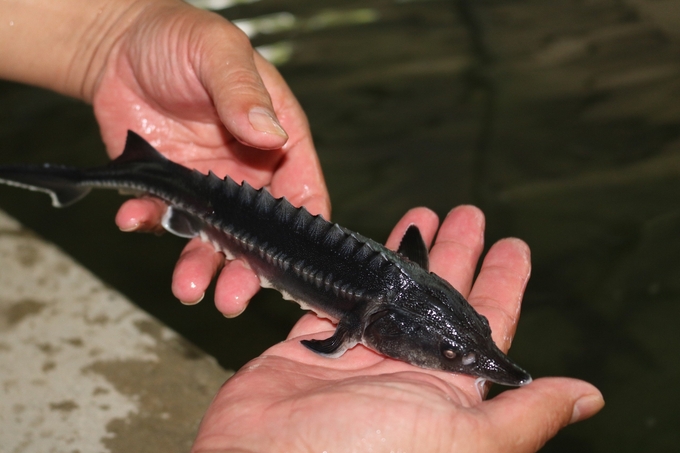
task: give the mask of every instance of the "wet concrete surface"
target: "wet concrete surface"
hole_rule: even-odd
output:
[[[223,10],[224,15],[237,21],[287,12],[295,17],[294,25],[252,36],[255,46],[285,45],[288,53],[280,69],[307,112],[331,193],[334,221],[382,241],[401,214],[414,205],[428,205],[442,215],[459,203],[476,203],[487,213],[488,243],[505,236],[519,236],[532,247],[534,266],[512,355],[536,376],[565,375],[587,379],[603,390],[608,406],[594,419],[563,430],[543,451],[678,451],[680,417],[680,361],[677,354],[680,287],[680,66],[678,62],[680,11],[675,2],[634,0],[485,2],[328,2],[322,9],[314,2],[264,0]],[[209,302],[210,295],[197,307],[182,307],[169,292],[170,275],[182,240],[119,234],[112,222],[119,199],[113,194],[94,194],[69,210],[51,210],[49,201],[24,192],[1,190],[0,205],[30,227],[59,244],[90,270],[229,367],[237,367],[283,337],[299,314],[299,309],[269,292],[257,297],[250,308],[236,320],[224,320]],[[42,91],[5,83],[0,85],[2,161],[55,161],[85,165],[106,161],[89,107]]]
[[[0,211],[0,347],[0,451],[11,453],[52,452],[188,452],[202,417],[216,391],[231,374],[220,368],[214,360],[103,284],[54,246],[46,243]]]

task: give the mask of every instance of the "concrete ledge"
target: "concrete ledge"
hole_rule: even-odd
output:
[[[40,240],[0,210],[0,449],[7,453],[36,452],[188,452],[202,415],[219,387],[231,375],[210,358],[98,280],[52,245]]]

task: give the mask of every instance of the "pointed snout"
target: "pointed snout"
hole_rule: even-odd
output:
[[[530,374],[514,362],[494,345],[487,350],[485,355],[477,358],[478,370],[478,375],[481,377],[498,384],[510,386],[521,386],[529,384],[532,380]]]

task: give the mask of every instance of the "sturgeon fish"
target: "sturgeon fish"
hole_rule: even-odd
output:
[[[476,312],[460,293],[447,282],[428,270],[428,251],[417,227],[411,225],[403,236],[397,253],[359,234],[308,212],[304,207],[296,208],[284,198],[275,198],[265,189],[255,189],[245,181],[240,185],[227,176],[223,180],[212,173],[205,175],[168,160],[140,136],[129,130],[123,154],[104,167],[84,169],[46,164],[41,166],[16,165],[0,167],[0,183],[48,193],[55,207],[66,207],[87,195],[92,188],[108,188],[158,197],[168,205],[161,224],[167,231],[185,238],[201,237],[229,259],[242,258],[256,272],[263,287],[272,287],[304,308],[337,322],[335,333],[327,339],[303,340],[302,344],[316,353],[329,357],[338,357],[359,343],[381,354],[424,368],[461,373],[509,386],[522,386],[532,381],[531,376],[494,345],[488,320]]]

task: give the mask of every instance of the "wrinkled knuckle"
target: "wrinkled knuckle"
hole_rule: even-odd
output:
[[[242,30],[220,16],[211,12],[213,20],[202,21],[198,22],[192,30],[195,40],[203,49],[207,55],[224,54],[224,52],[237,53],[242,53],[249,55],[253,55],[253,49],[249,38]]]
[[[457,253],[469,256],[473,256],[479,254],[483,248],[483,244],[479,243],[475,243],[471,244],[467,242],[459,240],[453,239],[445,239],[438,242],[438,244],[444,246]]]
[[[229,31],[230,37],[230,43],[235,46],[237,46],[242,49],[246,48],[252,50],[252,47],[250,39],[245,32],[238,27],[232,23],[230,23],[231,26]]]
[[[249,90],[257,87],[258,83],[254,73],[251,69],[242,67],[233,67],[226,77],[232,89],[236,89]]]
[[[232,94],[251,96],[255,95],[259,97],[263,96],[263,88],[259,80],[259,76],[249,69],[241,67],[239,68],[234,68],[226,77],[227,83]]]
[[[503,308],[501,302],[497,299],[490,297],[485,296],[481,297],[477,297],[471,302],[477,311],[481,311],[485,312],[486,317],[491,319],[495,322],[492,324],[499,326],[511,326],[516,324],[518,317],[518,313],[510,313]]]
[[[250,39],[245,32],[231,22],[220,21],[222,22],[214,24],[216,29],[215,32],[221,35],[220,41],[227,44],[227,47],[233,50],[250,54],[254,53]]]

